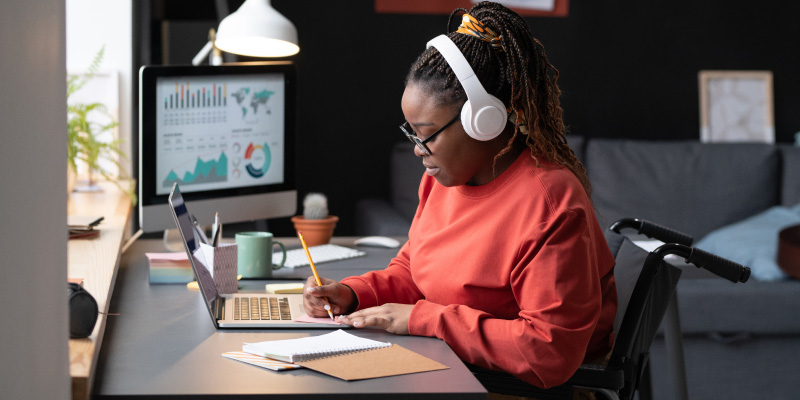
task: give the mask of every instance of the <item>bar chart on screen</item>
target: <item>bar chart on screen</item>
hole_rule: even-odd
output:
[[[257,79],[244,75],[218,80],[207,77],[192,77],[180,76],[164,78],[157,84],[157,93],[162,104],[156,112],[160,144],[157,159],[158,192],[167,193],[175,182],[179,183],[185,192],[225,189],[246,185],[283,182],[284,138],[278,134],[284,130],[284,82],[280,79]]]

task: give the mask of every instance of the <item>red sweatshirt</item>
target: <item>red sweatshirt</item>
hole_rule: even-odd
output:
[[[602,356],[610,350],[617,303],[613,271],[614,262],[582,185],[568,169],[543,162],[538,167],[527,151],[523,153],[509,168],[487,185],[444,187],[433,178],[424,175],[419,190],[420,203],[409,231],[409,239],[386,269],[343,280],[356,294],[361,309],[388,303],[414,304],[409,321],[409,334],[442,338],[464,362],[492,369],[505,371],[539,387],[550,387],[564,383],[583,362]]]

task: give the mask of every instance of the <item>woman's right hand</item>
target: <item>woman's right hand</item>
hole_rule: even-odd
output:
[[[324,278],[320,278],[323,285],[318,286],[314,277],[312,276],[307,279],[303,289],[303,302],[306,313],[312,317],[327,317],[326,302],[324,298],[327,297],[334,315],[340,315],[356,308],[357,302],[356,296],[350,287],[333,280]]]

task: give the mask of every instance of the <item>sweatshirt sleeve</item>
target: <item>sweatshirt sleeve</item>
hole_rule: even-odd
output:
[[[424,297],[417,285],[412,278],[410,267],[411,239],[401,247],[396,257],[392,259],[386,269],[367,273],[360,276],[345,278],[341,282],[353,290],[358,300],[358,306],[356,310],[359,310],[388,303],[413,304]],[[419,203],[412,222],[411,232],[417,223],[427,200],[427,195],[432,189],[433,181],[424,179],[424,173],[418,191]]]
[[[409,253],[409,245],[408,241],[401,248],[397,255],[384,270],[370,272],[360,276],[345,278],[341,282],[351,288],[357,296],[358,302],[358,310],[376,306],[387,303],[413,304],[424,297],[413,280],[410,272]]]
[[[488,368],[504,370],[536,386],[551,387],[564,383],[584,360],[587,347],[600,317],[602,305],[601,270],[611,269],[609,265],[600,266],[586,217],[581,212],[566,211],[553,220],[540,226],[538,237],[522,242],[519,249],[519,264],[511,271],[511,287],[520,309],[516,320],[500,319],[480,310],[457,304],[438,304],[425,300],[418,300],[410,315],[409,330],[412,335],[441,337],[465,362]]]

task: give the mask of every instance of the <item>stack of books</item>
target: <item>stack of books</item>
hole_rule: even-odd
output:
[[[170,253],[146,253],[149,264],[149,282],[159,284],[185,284],[194,281],[194,277],[189,260],[185,252],[174,252]]]

